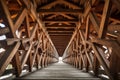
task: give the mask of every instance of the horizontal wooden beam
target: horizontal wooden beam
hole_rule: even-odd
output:
[[[51,36],[70,36],[68,35],[72,36],[72,34],[48,34]]]
[[[78,23],[78,20],[57,20],[52,19],[48,20],[43,20],[44,23],[56,22],[59,23],[65,22],[74,23]]]
[[[49,32],[48,31],[49,35],[54,34],[73,34],[72,30],[71,32],[64,32],[66,31],[62,32],[58,32],[58,31],[55,32],[51,31],[53,32]]]
[[[74,29],[76,27],[45,27],[48,29]]]
[[[55,0],[57,1],[54,1],[39,8],[42,9],[49,9],[54,6],[58,4],[66,5],[67,6],[73,9],[83,9],[81,7],[74,4],[68,1],[64,0],[58,1],[60,0]]]
[[[55,29],[57,28],[51,29],[53,28],[47,28],[47,31],[68,31],[66,32],[70,31],[74,31],[73,27],[72,29],[70,29],[59,28]]]
[[[60,13],[69,14],[77,14],[82,15],[82,10],[80,9],[54,9],[56,10],[52,9],[38,9],[37,12],[41,14],[62,14]]]
[[[49,32],[53,32],[57,33],[57,32],[61,33],[66,32],[71,32],[72,33],[74,31],[47,31]]]
[[[56,24],[50,25],[45,24],[45,27],[50,27],[48,28],[53,27],[62,27],[60,28],[65,27],[76,27],[76,25],[65,25],[61,23],[61,26],[60,24]]]

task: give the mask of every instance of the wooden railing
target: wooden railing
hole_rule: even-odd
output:
[[[6,30],[1,32],[0,31],[0,35],[6,35],[6,39],[2,41],[1,40],[0,47],[5,49],[5,51],[1,53],[0,54],[0,76],[3,76],[7,74],[12,74],[17,76],[17,77],[21,76],[22,72],[22,71],[26,69],[28,72],[32,72],[33,71],[33,67],[36,67],[36,69],[41,69],[39,68],[46,67],[48,64],[59,61],[58,60],[58,55],[56,50],[51,40],[38,16],[38,15],[35,10],[34,11],[36,5],[30,1],[28,0],[23,0],[22,2],[16,1],[15,3],[20,5],[20,8],[17,12],[13,13],[10,11],[14,11],[15,8],[8,8],[9,4],[9,0],[8,2],[4,0],[0,0],[0,18],[4,24],[5,26],[5,28],[0,30]],[[11,65],[11,69],[7,67]],[[18,32],[18,34],[15,33]],[[12,7],[11,5],[10,7]],[[4,41],[4,45],[3,43]],[[11,10],[12,9],[14,10]],[[6,69],[7,68],[9,69]]]
[[[111,18],[111,16],[109,15],[111,7],[111,0],[105,0],[103,11],[102,15],[99,14],[94,12],[94,11],[92,8],[94,4],[97,0],[90,0],[93,2],[88,2],[84,11],[82,19],[79,24],[74,33],[66,49],[63,56],[63,61],[72,65],[79,69],[84,69],[87,71],[85,72],[93,71],[95,76],[99,76],[102,74],[106,75],[108,76],[110,80],[119,80],[120,68],[120,42],[119,40],[120,36],[120,32],[116,33],[113,31],[119,31],[118,27],[116,28],[118,22],[119,23],[120,22],[119,20]],[[115,26],[109,26],[114,24],[110,23],[108,24],[109,21],[116,22],[116,24],[113,25]],[[98,19],[99,16],[99,21]]]

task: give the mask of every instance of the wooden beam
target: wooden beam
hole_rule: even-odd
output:
[[[69,29],[60,28],[56,28],[58,29],[52,28],[53,29],[49,28],[50,29],[47,28],[48,33],[49,32],[54,31],[66,31],[66,32],[70,31],[74,31],[74,28],[71,29],[67,28]]]
[[[31,43],[28,50],[25,55],[21,61],[22,65],[21,63],[21,68],[23,69],[26,62],[31,51],[33,44],[34,43]]]
[[[45,6],[40,7],[40,9],[49,9],[53,6],[57,5],[58,4],[63,4],[69,6],[71,8],[76,9],[80,9],[82,8],[78,6],[73,4],[74,3],[71,3],[65,0],[60,0],[62,1],[57,0],[53,2],[45,5]]]
[[[114,21],[112,22],[120,23],[120,20],[110,17],[109,16],[109,20]],[[99,17],[102,17],[102,15],[98,13],[95,14]]]
[[[66,14],[61,13],[60,15],[61,15],[69,19],[75,19],[75,18],[70,16]]]
[[[62,28],[67,27],[69,27],[67,28],[71,27],[75,28],[77,26],[75,25],[65,25],[61,23],[62,25],[57,24],[49,25],[45,24],[45,27],[49,28],[52,27],[62,27],[60,28],[64,27]]]
[[[18,31],[18,29],[21,25],[23,21],[24,20],[27,13],[26,9],[23,9],[20,14],[19,13],[16,19],[16,21],[14,25],[14,33],[17,29]]]
[[[105,62],[97,49],[98,48],[94,45],[96,44],[91,44],[92,46],[92,48],[95,52],[95,54],[97,58],[101,64],[104,68],[106,73],[110,78],[112,80],[113,80],[112,76],[110,72],[109,67],[106,62]]]
[[[16,73],[16,75],[15,73],[16,77],[19,77],[22,71],[21,67],[21,63],[20,59],[19,52],[16,52],[16,53],[12,61],[13,64],[12,64],[15,69]]]
[[[29,72],[32,72],[33,67],[32,66],[33,64],[32,64],[32,60],[33,60],[32,52],[30,51],[29,55],[29,54],[26,62],[27,62],[29,69]],[[26,57],[23,57],[26,58]],[[25,56],[26,56],[26,55]],[[23,68],[24,68],[24,67]]]
[[[6,68],[11,61],[14,56],[16,53],[20,45],[20,42],[17,42],[17,43],[13,45],[8,47],[8,48],[0,59],[0,75],[2,75],[2,74],[6,69]]]
[[[42,29],[42,30],[45,34],[49,41],[50,41],[51,45],[53,48],[56,54],[55,55],[56,58],[58,58],[58,54],[56,49],[53,43],[52,42],[50,37],[46,31],[45,26],[41,23],[44,23],[39,19],[37,14],[36,13],[38,12],[35,11],[32,3],[30,3],[31,5],[31,9],[29,6],[28,2],[25,0],[23,0],[23,1],[27,7],[29,10],[30,8],[31,13],[36,20],[38,24],[40,29]]]
[[[54,9],[56,10],[52,9],[39,9],[36,11],[40,14],[62,14],[60,13],[65,14],[75,14],[82,15],[82,10],[80,9]]]
[[[48,29],[67,29],[65,30],[69,29],[73,29],[74,31],[75,27],[45,27]]]
[[[56,34],[73,34],[72,30],[71,32],[65,32],[67,31],[61,32],[55,31],[57,32],[49,32],[48,31],[49,35]]]
[[[38,9],[49,9],[53,6],[59,3],[61,3],[57,0],[55,1],[54,1],[41,7]]]
[[[92,22],[93,26],[95,29],[98,34],[99,28],[99,23],[97,18],[96,15],[93,15],[95,14],[90,12],[89,14],[91,22]],[[107,33],[108,36],[117,37],[117,36],[108,32]]]
[[[69,33],[70,34],[66,33],[68,34],[60,33],[62,34],[58,33],[60,34],[56,33],[55,34],[53,33],[48,34],[51,36],[72,36],[72,32],[71,34]]]
[[[68,32],[69,33],[73,33],[73,31],[48,31],[48,33],[52,32],[57,33],[65,33],[63,32],[67,33]]]
[[[88,15],[86,22],[86,29],[85,36],[85,40],[87,40],[89,36],[90,28],[90,22],[89,17]]]
[[[8,28],[9,27],[11,34],[9,34],[9,37],[16,37],[15,33],[14,32],[15,30],[13,26],[14,26],[13,22],[12,21],[11,16],[6,3],[5,0],[0,0],[0,10],[2,14],[2,15],[6,15],[4,16],[3,17],[4,21],[8,24],[6,24]]]
[[[26,27],[25,28],[27,32],[26,31],[27,37],[30,37],[31,33],[30,35],[30,27],[29,18],[27,14],[26,17],[26,26],[25,24]]]
[[[96,32],[100,31],[99,30],[99,24],[98,20],[96,16],[93,12],[90,12],[89,14],[91,22],[92,22],[94,29],[95,27]]]
[[[37,47],[36,48],[34,55],[33,54],[32,66],[33,67],[36,57],[38,53],[39,43],[40,45],[40,40],[42,36],[42,34],[39,38]]]
[[[92,60],[90,56],[87,51],[86,46],[85,38],[82,31],[80,30],[79,29],[79,33],[84,45],[85,53],[89,62],[89,63],[92,68]]]
[[[70,8],[77,9],[83,9],[79,6],[75,5],[74,4],[69,2],[66,0],[60,0],[62,1],[58,4],[63,4],[69,6]]]
[[[84,18],[86,18],[90,11],[92,7],[92,6],[96,1],[97,0],[92,0],[92,5],[90,1],[89,1],[87,6],[86,7],[85,11],[84,12]],[[87,4],[87,1],[86,2]]]
[[[57,16],[59,14],[54,14],[48,17],[47,18],[47,19],[51,19]]]
[[[112,4],[111,6],[111,2],[112,1],[109,0],[105,1],[105,3],[103,11],[101,23],[100,22],[100,27],[98,35],[99,38],[105,38],[107,31],[108,24],[110,13],[111,8]]]
[[[57,23],[67,22],[72,23],[78,23],[78,20],[77,19],[73,20],[58,20],[51,19],[47,20],[43,20],[44,23],[56,22]]]

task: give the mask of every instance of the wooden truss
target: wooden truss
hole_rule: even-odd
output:
[[[104,6],[102,12],[102,14],[96,13],[95,10],[92,10],[95,4],[95,1],[98,1],[96,0],[92,0],[92,3],[90,2],[89,1],[87,6],[86,4],[85,10],[83,14],[83,19],[77,27],[64,53],[63,58],[64,58],[63,61],[68,63],[74,66],[79,69],[81,69],[85,68],[87,72],[91,70],[93,70],[94,74],[97,76],[101,74],[106,74],[109,76],[110,80],[118,80],[118,76],[120,71],[120,60],[119,62],[120,56],[119,52],[120,50],[120,44],[119,46],[120,40],[120,36],[119,29],[120,27],[115,28],[116,25],[119,24],[119,19],[118,21],[115,19],[111,18],[110,14],[112,10],[111,11],[112,6],[114,3],[112,4],[111,0],[105,0],[104,2]],[[81,28],[81,26],[84,26],[84,29]],[[105,69],[101,69],[101,65],[103,68]],[[115,0],[116,3],[117,0]],[[115,22],[117,23],[113,24]],[[114,22],[112,23],[109,22]],[[112,25],[114,26],[111,26]]]
[[[42,67],[44,67],[53,62],[59,61],[58,60],[58,55],[56,50],[48,34],[44,28],[43,25],[39,19],[37,18],[38,16],[35,11],[34,9],[35,5],[30,2],[28,2],[25,0],[21,3],[19,3],[19,0],[16,0],[16,2],[20,7],[20,9],[14,8],[14,6],[15,4],[9,8],[8,7],[7,0],[0,0],[0,16],[2,20],[6,27],[1,29],[0,35],[6,34],[7,39],[2,41],[7,44],[3,45],[0,46],[3,47],[4,45],[5,52],[1,53],[0,56],[0,75],[3,75],[8,74],[12,72],[17,76],[19,76],[22,74],[22,70],[26,70],[25,69],[31,72],[33,71],[33,67],[37,67],[35,68],[38,69]],[[12,65],[13,68],[11,69],[7,69],[6,71],[6,67],[10,65]],[[11,10],[18,11],[15,13],[11,13],[10,14]],[[17,31],[20,34],[16,34]],[[30,5],[31,7],[31,8],[29,7]]]

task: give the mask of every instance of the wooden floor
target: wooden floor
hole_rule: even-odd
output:
[[[79,70],[73,67],[68,64],[64,63],[55,63],[47,67],[33,73],[17,79],[23,79],[21,80],[25,79],[28,80],[29,79],[34,80],[32,79],[47,80],[101,80],[98,78],[96,78],[89,74]]]

